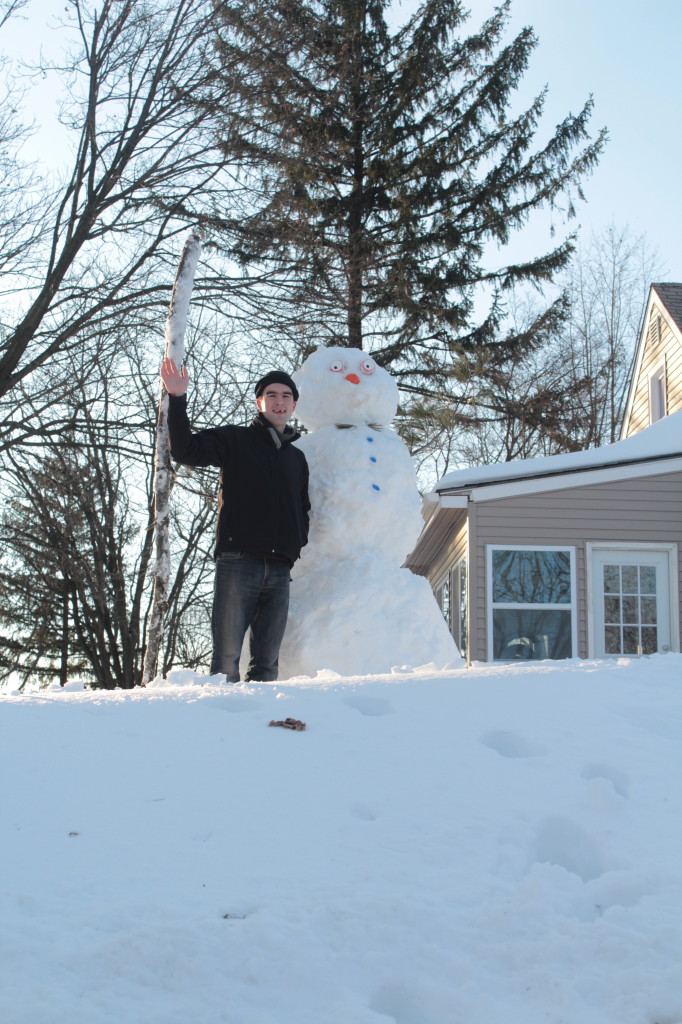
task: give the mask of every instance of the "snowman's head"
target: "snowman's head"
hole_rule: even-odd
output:
[[[370,355],[358,349],[348,348],[321,348],[311,354],[293,376],[300,393],[295,416],[310,430],[333,424],[365,424],[388,425],[396,414],[399,394],[397,384],[389,372],[378,366]]]

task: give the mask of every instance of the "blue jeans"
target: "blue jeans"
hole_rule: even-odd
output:
[[[213,653],[210,670],[211,674],[224,673],[229,681],[239,681],[239,659],[246,631],[250,628],[250,658],[246,680],[267,681],[277,680],[279,651],[287,620],[289,597],[290,568],[284,563],[237,552],[224,552],[217,558],[212,616]]]

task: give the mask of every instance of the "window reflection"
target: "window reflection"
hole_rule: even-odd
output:
[[[467,567],[466,560],[462,559],[454,571],[453,580],[453,613],[455,613],[455,638],[461,655],[466,659],[468,642],[467,631]]]
[[[444,618],[449,628],[451,623],[450,587],[449,582],[449,578],[446,578],[444,582],[437,588],[436,595],[437,601]]]
[[[655,566],[647,565],[639,566],[640,590],[642,594],[656,594],[656,570]]]
[[[657,632],[658,612],[656,590],[656,565],[604,564],[603,569],[604,647],[606,654],[639,654],[654,653],[658,648],[658,636]]]
[[[495,550],[492,555],[493,563],[493,602],[498,603],[550,604],[571,604],[570,554],[566,551]]]
[[[567,610],[537,610],[495,609],[493,614],[494,660],[533,660],[569,658],[572,654],[571,612]]]
[[[571,550],[493,549],[491,553],[492,571],[492,633],[493,659],[498,660],[531,660],[568,658],[573,654],[573,613],[570,606],[572,602]],[[615,597],[619,607],[621,598]]]

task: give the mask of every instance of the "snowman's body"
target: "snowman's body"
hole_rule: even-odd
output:
[[[293,570],[289,619],[280,657],[280,676],[313,675],[326,668],[344,675],[388,672],[395,666],[462,663],[427,581],[400,567],[415,544],[421,529],[420,500],[411,456],[399,436],[388,426],[396,412],[398,392],[394,379],[358,349],[318,349],[295,376],[301,395],[296,415],[311,431],[296,442],[306,455],[310,471],[311,523],[309,541]]]

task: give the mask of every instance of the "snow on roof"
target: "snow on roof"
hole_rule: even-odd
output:
[[[649,427],[623,440],[602,447],[579,452],[472,467],[451,472],[445,475],[435,486],[433,498],[446,491],[459,490],[470,486],[497,483],[522,478],[536,477],[601,468],[624,463],[632,463],[682,455],[682,410],[660,420]]]

